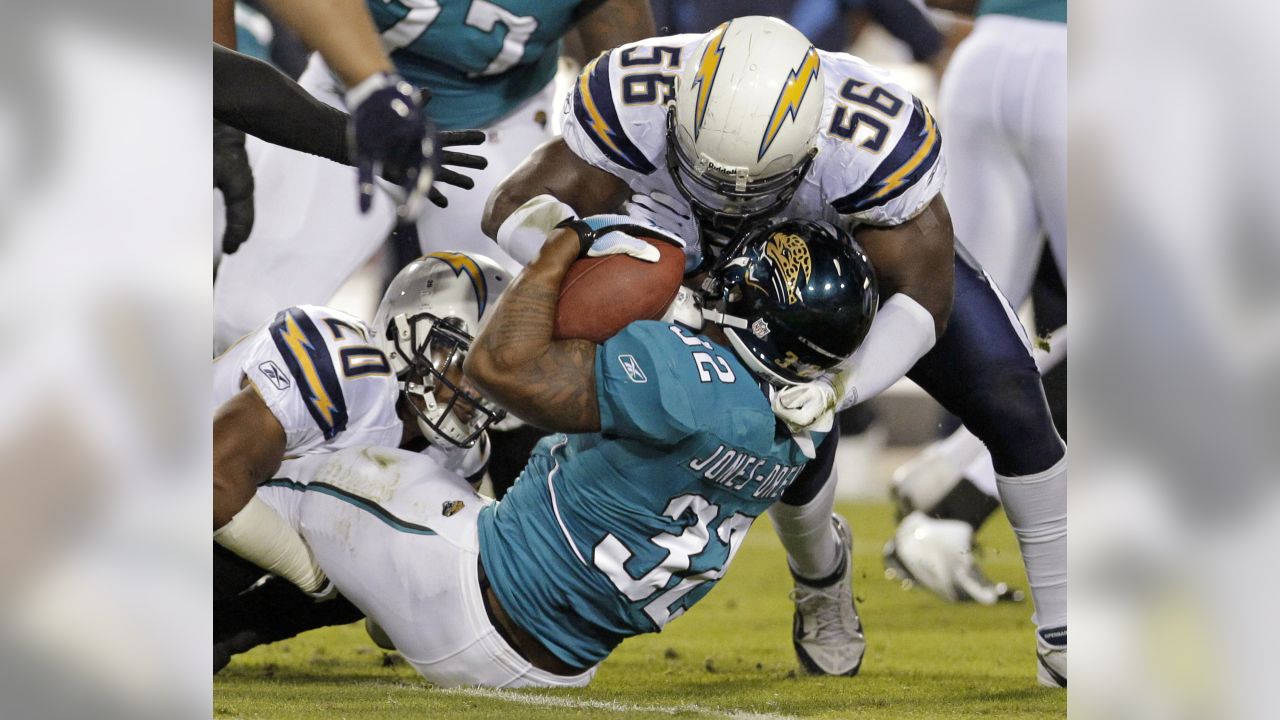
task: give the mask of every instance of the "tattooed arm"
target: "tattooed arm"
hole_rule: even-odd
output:
[[[596,345],[586,340],[553,340],[552,333],[557,301],[563,277],[580,252],[579,238],[572,230],[562,229],[554,232],[543,246],[537,259],[524,270],[504,293],[492,316],[473,344],[464,366],[466,377],[487,397],[530,424],[546,430],[572,433],[597,431],[601,428],[595,378]]]

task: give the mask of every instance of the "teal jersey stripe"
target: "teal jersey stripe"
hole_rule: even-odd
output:
[[[1037,20],[1067,23],[1067,0],[982,0],[977,11],[978,16],[993,14],[1007,15]]]
[[[283,487],[293,490],[315,492],[337,498],[373,515],[394,529],[406,533],[422,535],[437,535],[435,531],[428,527],[407,521],[399,518],[389,511],[368,499],[332,485],[321,482],[302,484],[287,478],[277,478],[262,484],[262,487]]]

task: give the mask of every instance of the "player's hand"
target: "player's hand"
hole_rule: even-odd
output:
[[[823,377],[808,383],[789,386],[776,391],[771,398],[771,407],[775,415],[786,423],[793,432],[807,431],[814,432],[827,432],[832,428],[838,399],[834,387],[828,378]]]
[[[682,239],[684,246],[696,246],[699,237],[697,223],[691,212],[680,208],[688,206],[684,201],[658,191],[646,194],[635,194],[623,204],[624,214],[636,221],[655,228],[659,228]]]
[[[436,173],[435,131],[423,109],[425,103],[422,95],[397,75],[378,73],[363,81],[347,92],[346,101],[351,113],[348,129],[348,140],[358,175],[359,208],[363,214],[370,209],[376,189],[374,177],[379,175],[405,191],[405,198],[396,211],[401,222],[414,222],[423,210],[423,199],[427,197]]]
[[[702,245],[699,241],[699,230],[697,222],[685,201],[657,191],[646,194],[635,194],[623,204],[623,213],[652,227],[659,228],[682,239],[686,255],[686,273],[701,265],[703,260]]]
[[[223,254],[233,254],[250,234],[254,221],[254,181],[245,146],[245,133],[215,120],[213,130],[214,155],[213,168],[213,187],[223,193],[226,216],[226,224],[222,241]]]
[[[436,171],[435,184],[429,191],[428,197],[432,203],[441,208],[448,207],[448,200],[438,189],[438,184],[446,184],[466,190],[474,189],[475,181],[466,174],[453,170],[448,166],[477,170],[486,169],[488,162],[484,157],[467,153],[450,151],[443,148],[483,144],[486,139],[486,133],[481,130],[462,130],[458,131],[442,131],[437,134],[436,144],[439,149],[439,166]]]
[[[649,242],[631,233],[642,233],[647,236],[656,235],[678,247],[683,247],[683,242],[678,238],[658,228],[642,224],[627,216],[604,214],[566,221],[559,227],[570,227],[578,233],[583,250],[581,257],[601,257],[611,255],[624,254],[651,263],[657,263],[661,256],[659,250]]]

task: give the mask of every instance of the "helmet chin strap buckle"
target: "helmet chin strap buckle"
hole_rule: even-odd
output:
[[[702,313],[703,319],[717,324],[744,330],[748,328],[748,322],[744,319],[740,317],[729,315],[709,307],[702,307]]]

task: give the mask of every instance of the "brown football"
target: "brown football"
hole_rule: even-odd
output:
[[[671,243],[659,240],[649,240],[659,249],[661,257],[657,263],[650,263],[625,255],[613,255],[596,258],[583,258],[574,262],[563,280],[559,296],[553,335],[558,339],[585,339],[599,344],[616,334],[633,321],[660,319],[676,295],[681,284],[684,268],[684,252]]]

